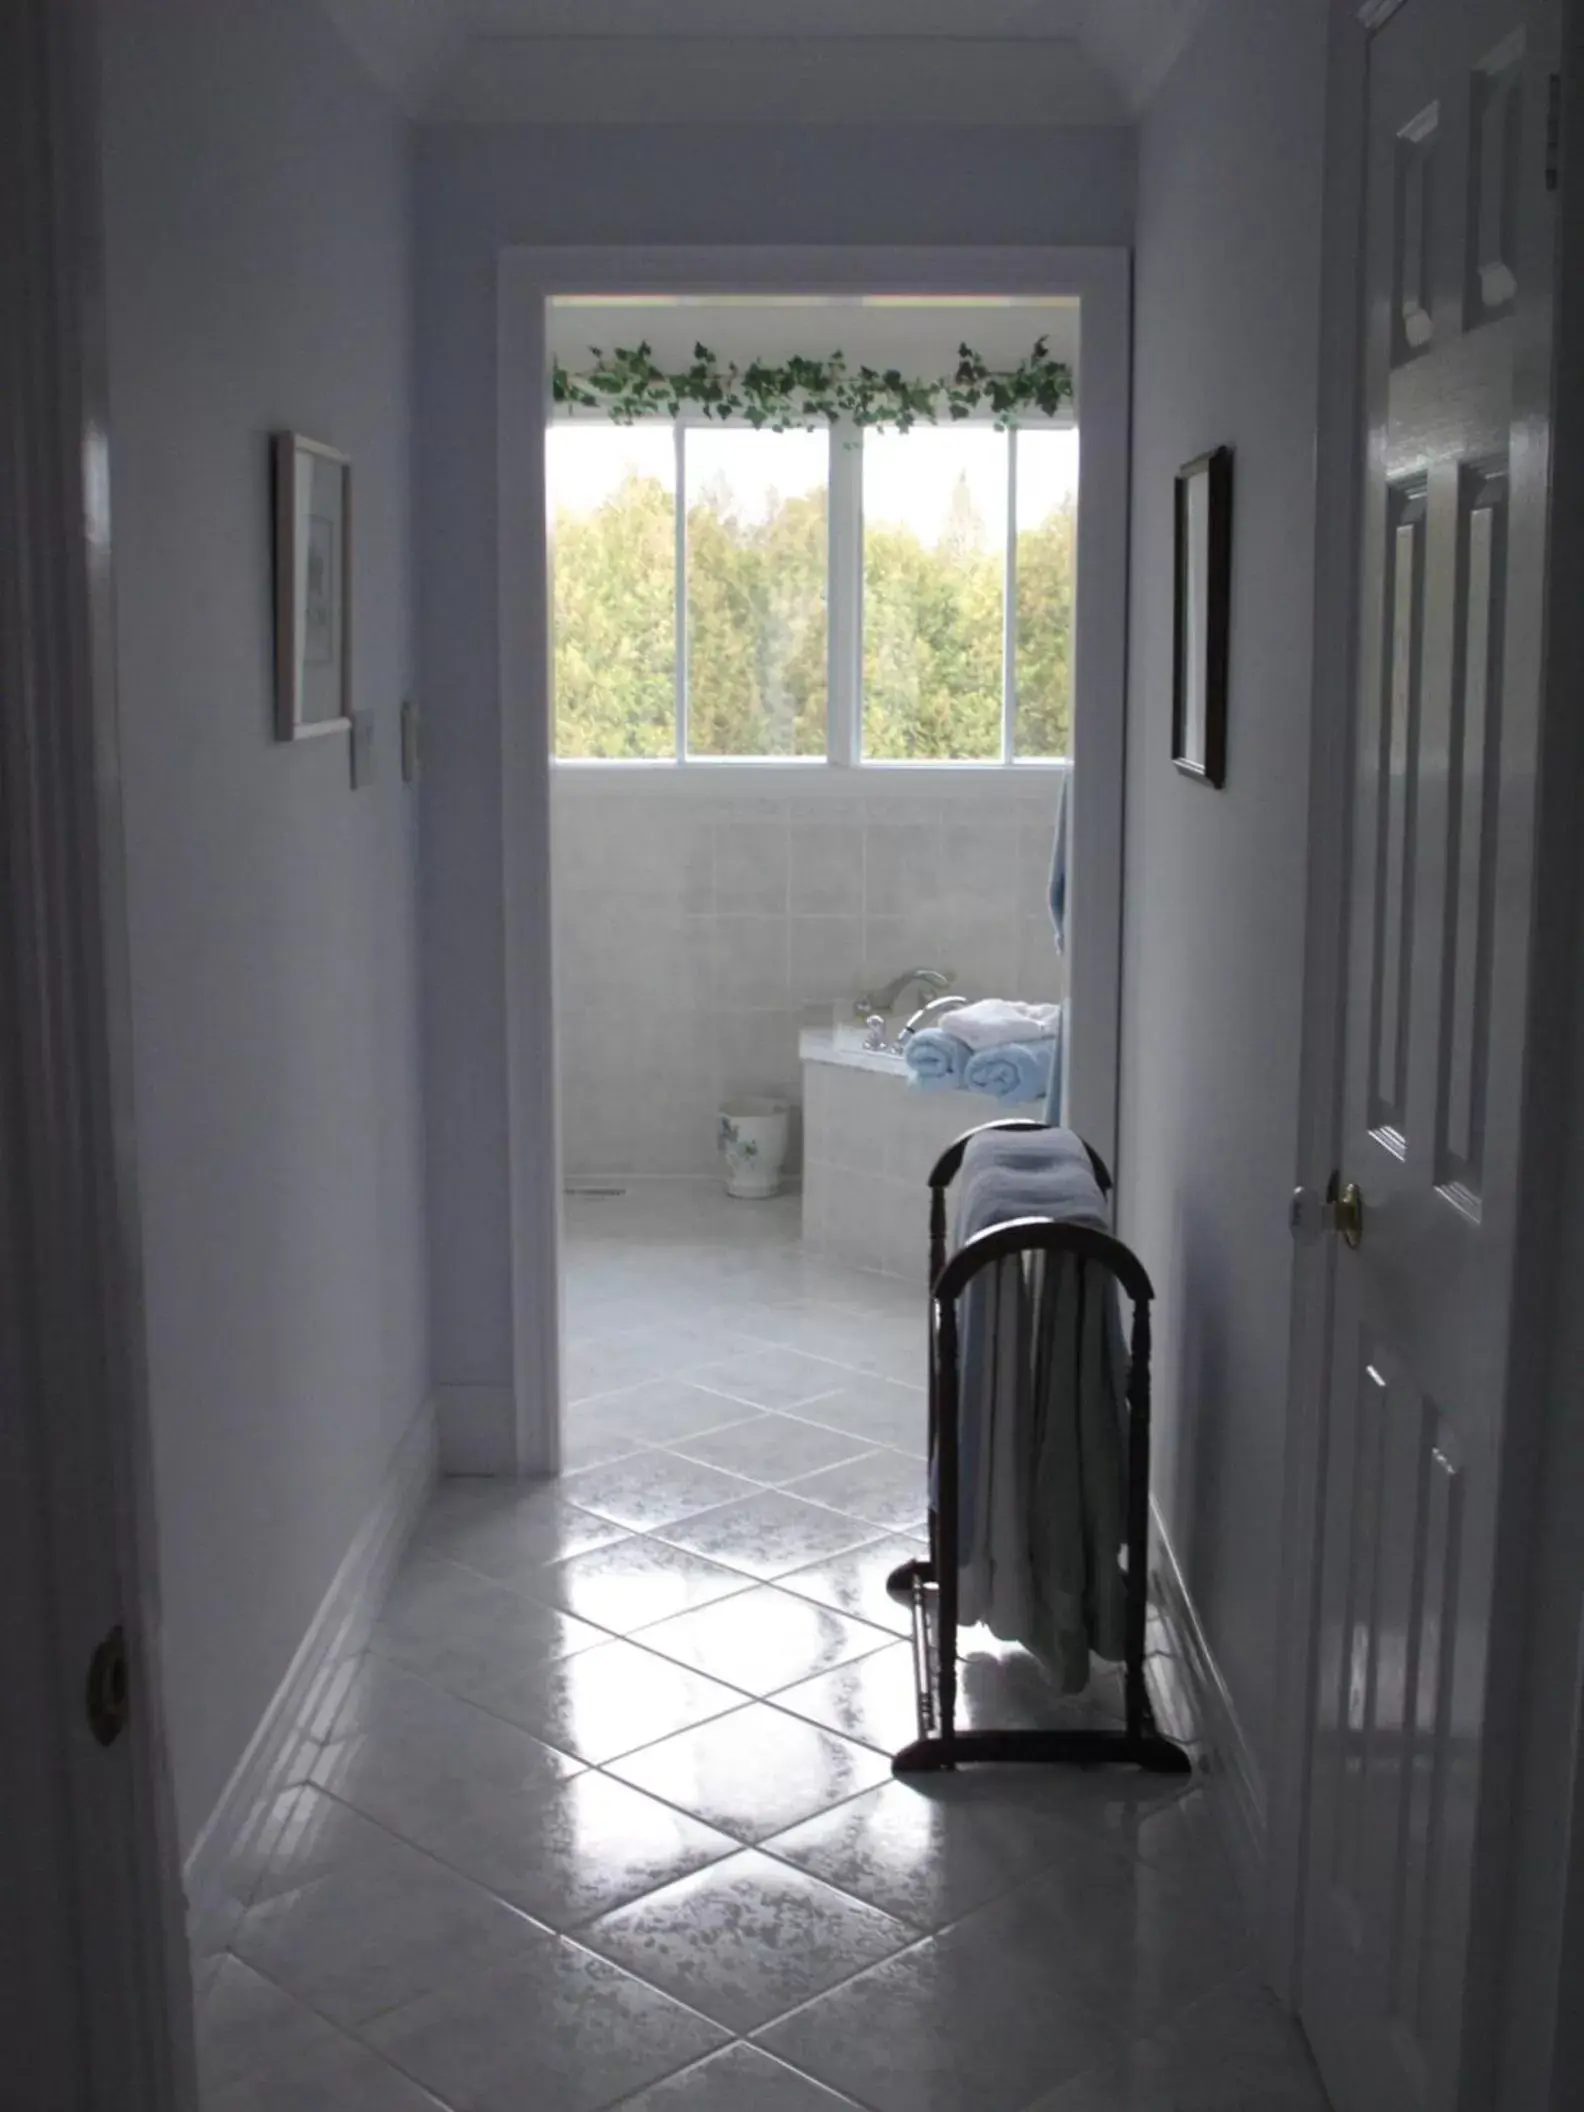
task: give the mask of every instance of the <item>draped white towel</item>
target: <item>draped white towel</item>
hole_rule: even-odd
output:
[[[975,1052],[1016,1042],[1035,1042],[1055,1036],[1061,1006],[1054,1004],[1033,1004],[1001,999],[987,999],[964,1006],[940,1016],[936,1024]]]

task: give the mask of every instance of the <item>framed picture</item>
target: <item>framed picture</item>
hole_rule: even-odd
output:
[[[1184,466],[1175,484],[1175,593],[1172,755],[1178,769],[1215,787],[1224,786],[1226,769],[1232,525],[1232,451],[1222,447]]]
[[[350,610],[351,560],[351,469],[347,457],[330,447],[289,431],[273,435],[276,695],[276,732],[285,741],[350,729],[352,723]]]

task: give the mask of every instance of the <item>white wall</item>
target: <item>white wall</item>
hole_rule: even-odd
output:
[[[726,1094],[802,1096],[799,1026],[830,1023],[831,1009],[919,964],[954,971],[952,987],[968,995],[1058,996],[1061,979],[1046,904],[1056,786],[1053,777],[995,777],[931,794],[911,774],[777,796],[628,777],[558,772],[553,785],[553,834],[563,1150],[567,1174],[713,1175],[717,1172],[716,1115]]]
[[[421,676],[427,722],[423,930],[434,1372],[443,1383],[509,1383],[513,1362],[508,1229],[496,540],[496,256],[506,244],[1127,244],[1133,223],[1133,143],[1128,129],[837,127],[763,126],[438,126],[420,132],[417,203],[419,292],[417,505]]]
[[[1136,278],[1135,455],[1119,1221],[1156,1283],[1156,1484],[1167,1527],[1258,1768],[1269,1764],[1274,1693],[1291,1261],[1285,1214],[1296,1162],[1308,768],[1326,0],[1219,0],[1140,126]],[[1236,448],[1229,765],[1224,792],[1182,778],[1170,764],[1173,473],[1181,463],[1222,442]]]
[[[211,0],[113,0],[103,10],[113,481],[135,1048],[167,1692],[182,1841],[190,1844],[249,1738],[370,1503],[427,1382],[416,1015],[415,809],[395,766],[396,709],[409,680],[410,152],[407,134],[308,0],[216,7]],[[356,703],[378,713],[378,783],[353,796],[342,736],[285,748],[272,742],[268,434],[286,424],[338,445],[354,461]]]

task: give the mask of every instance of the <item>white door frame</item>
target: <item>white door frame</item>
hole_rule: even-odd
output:
[[[0,1765],[0,2019],[8,2093],[27,2105],[182,2112],[195,2103],[190,1988],[170,1781],[164,1759],[136,1192],[130,1121],[130,1036],[111,627],[111,564],[94,0],[17,0],[0,12],[0,129],[9,180],[0,186],[0,1009]],[[85,1695],[91,1652],[117,1621],[125,1628],[130,1669],[130,1720],[107,1748],[90,1735]]]
[[[1574,502],[1555,514],[1548,566],[1552,590],[1542,721],[1528,1088],[1518,1241],[1520,1268],[1507,1387],[1496,1603],[1493,1609],[1491,1725],[1512,1724],[1511,1739],[1494,1743],[1482,1786],[1471,1997],[1481,2006],[1471,2039],[1480,2071],[1464,2077],[1466,2103],[1540,2112],[1568,2072],[1555,2052],[1568,2028],[1564,1961],[1584,1948],[1584,1883],[1567,1858],[1584,1856],[1584,1764],[1584,1546],[1577,1525],[1584,1468],[1575,1387],[1558,1387],[1550,1356],[1567,1288],[1568,1249],[1556,1237],[1563,1206],[1573,1213],[1575,1263],[1584,1247],[1584,1203],[1567,1188],[1562,1140],[1573,1128],[1575,1170],[1584,1171],[1584,1122],[1574,1112],[1584,1036],[1578,891],[1584,863],[1576,825],[1584,746],[1577,701],[1584,668],[1584,624],[1577,605],[1584,422],[1576,416],[1553,432],[1554,489]],[[1317,475],[1316,613],[1302,1079],[1296,1179],[1322,1188],[1341,1151],[1342,1033],[1358,626],[1357,568],[1363,458],[1361,232],[1369,35],[1408,0],[1332,0]],[[1292,1308],[1276,1735],[1266,1885],[1260,1929],[1265,1969],[1281,1996],[1297,2001],[1314,1684],[1334,1245],[1297,1254]],[[1584,273],[1584,172],[1574,158],[1558,201],[1558,280],[1564,291]],[[1568,0],[1574,72],[1565,106],[1584,114],[1584,10]],[[1563,0],[1535,0],[1532,34],[1559,46]],[[1565,320],[1584,345],[1584,305],[1575,289]],[[1538,1543],[1553,1556],[1551,1572],[1530,1575],[1529,1550]],[[1571,1472],[1542,1473],[1542,1460]]]
[[[502,251],[498,274],[498,446],[501,753],[511,1261],[516,1452],[499,1472],[550,1473],[558,1469],[561,1193],[553,1028],[544,997],[554,989],[550,835],[551,646],[547,580],[544,438],[551,400],[545,350],[545,303],[559,293],[880,293],[1076,296],[1083,304],[1079,389],[1084,456],[1080,495],[1076,683],[1085,699],[1110,701],[1075,718],[1075,765],[1081,790],[1074,803],[1071,835],[1072,975],[1087,994],[1070,1042],[1069,1103],[1073,1122],[1115,1162],[1119,1008],[1131,361],[1130,253],[1116,248],[569,247]],[[1084,912],[1089,902],[1113,905],[1104,917]]]
[[[1352,752],[1357,707],[1358,559],[1363,483],[1362,283],[1361,263],[1368,34],[1354,0],[1332,0],[1328,63],[1319,398],[1316,423],[1315,643],[1311,701],[1310,784],[1297,1183],[1322,1189],[1341,1149],[1348,880],[1352,865]],[[1291,1313],[1278,1650],[1276,1654],[1277,1710],[1269,1793],[1265,1897],[1259,1927],[1266,1970],[1276,1991],[1291,2005],[1297,1998],[1317,1635],[1321,1499],[1335,1256],[1330,1241],[1295,1252]]]

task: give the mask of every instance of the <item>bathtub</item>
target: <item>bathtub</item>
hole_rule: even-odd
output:
[[[904,1058],[891,1052],[865,1050],[851,1032],[817,1028],[803,1031],[799,1044],[803,1083],[802,1239],[809,1252],[852,1266],[882,1271],[924,1285],[928,1274],[928,1174],[942,1151],[966,1130],[1010,1115],[1043,1115],[1041,1101],[1014,1106],[958,1090],[923,1092],[910,1087]]]

